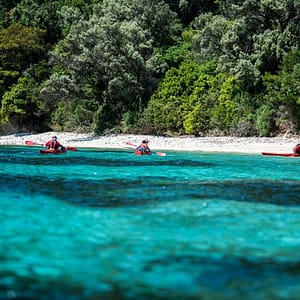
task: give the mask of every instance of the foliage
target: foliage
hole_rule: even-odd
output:
[[[46,61],[43,61],[38,64],[29,66],[23,74],[23,76],[19,77],[18,82],[12,85],[11,89],[5,92],[2,99],[0,115],[0,119],[1,123],[6,123],[10,122],[16,130],[30,130],[39,131],[47,127],[48,115],[49,112],[46,107],[44,102],[39,97],[40,89],[40,85],[43,79],[44,79],[49,75],[45,70]]]
[[[15,129],[27,130],[31,128],[37,129],[35,122],[40,120],[34,113],[38,111],[37,104],[34,100],[34,96],[37,96],[31,91],[36,90],[35,83],[28,78],[20,77],[17,84],[14,85],[10,91],[5,93],[3,97],[1,109],[0,114],[0,120],[2,123],[6,123],[10,120],[14,125]]]
[[[239,87],[239,83],[237,79],[233,77],[228,77],[222,84],[221,86],[217,104],[214,108],[212,114],[216,126],[224,132],[229,131],[230,127],[234,127],[237,123],[238,117],[238,102],[234,101],[235,97],[240,91]]]
[[[0,81],[1,85],[0,92],[0,97],[6,91],[8,91],[12,84],[16,82],[24,70],[32,64],[45,57],[45,50],[44,45],[42,42],[44,31],[37,28],[27,27],[17,23],[16,23],[0,31]]]
[[[256,128],[260,136],[269,136],[272,131],[272,122],[274,118],[273,118],[275,111],[273,107],[269,104],[264,104],[257,109]]]
[[[174,132],[200,134],[200,131],[207,129],[207,119],[209,112],[210,103],[207,102],[207,95],[210,90],[214,88],[215,83],[214,72],[215,66],[213,61],[203,65],[199,65],[194,61],[187,60],[183,62],[178,69],[173,68],[168,71],[158,89],[153,95],[145,112],[143,122],[150,124],[150,127],[155,133],[164,134],[168,131]],[[199,113],[204,106],[202,117]]]
[[[105,117],[104,123],[108,124],[105,120],[110,120],[111,125],[113,120],[118,120],[124,111],[140,109],[147,97],[147,93],[151,93],[151,87],[155,81],[156,67],[154,56],[154,48],[162,44],[166,45],[168,36],[169,44],[178,28],[175,17],[163,2],[149,1],[130,0],[125,1],[103,1],[103,5],[95,5],[93,13],[88,20],[82,19],[71,27],[69,34],[57,46],[52,55],[53,65],[60,65],[68,74],[68,84],[64,84],[59,75],[50,78],[42,92],[43,100],[48,101],[47,95],[51,94],[52,97],[60,98],[60,91],[54,92],[58,81],[62,83],[61,88],[65,90],[69,101],[75,101],[80,93],[82,100],[95,99],[102,108],[102,117]]]
[[[251,103],[250,99],[250,95],[244,92],[242,83],[237,78],[223,74],[216,75],[216,64],[212,61],[202,65],[197,64],[195,61],[186,61],[177,69],[172,69],[168,71],[163,81],[156,92],[152,97],[147,108],[144,113],[143,123],[151,124],[151,131],[157,134],[165,134],[168,132],[175,132],[183,134],[204,135],[212,132],[224,135],[227,134],[243,136],[253,134],[255,130],[254,126],[250,126],[253,122],[255,111],[255,103]]]
[[[61,34],[59,26],[59,21],[56,13],[57,7],[55,1],[43,1],[27,0],[23,0],[18,3],[10,12],[10,23],[19,23],[23,25],[23,26],[32,27],[43,29],[45,33],[44,37],[46,43],[52,44],[56,42],[59,38]]]
[[[0,30],[3,28],[7,27],[9,23],[8,18],[9,15],[11,10],[12,9],[20,2],[23,0],[0,0]]]
[[[300,49],[300,2],[293,0],[120,0],[113,1],[105,0],[0,0],[0,118],[8,127],[17,130],[45,130],[50,126],[58,130],[73,130],[103,132],[125,132],[165,134],[220,134],[245,136],[250,135],[270,136],[288,131],[299,132],[300,128]]]
[[[164,2],[168,3],[172,10],[176,12],[184,25],[188,25],[193,19],[201,14],[203,14],[209,12],[214,12],[218,9],[218,5],[216,0],[167,0]]]
[[[262,76],[267,72],[275,73],[278,69],[285,53],[290,51],[294,45],[299,46],[299,30],[297,12],[300,12],[293,0],[282,1],[278,0],[273,1],[261,0],[249,0],[245,1],[229,1],[224,3],[220,1],[223,5],[224,14],[220,16],[202,15],[195,19],[193,24],[197,32],[195,39],[195,50],[196,54],[203,53],[210,57],[213,55],[218,57],[218,70],[222,72],[227,72],[245,82],[249,91],[254,88],[258,87],[262,80]]]
[[[293,50],[285,56],[278,75],[265,74],[264,79],[264,84],[266,87],[266,91],[264,95],[264,102],[270,107],[277,111],[272,120],[277,131],[290,130],[296,132],[300,129],[300,50]]]

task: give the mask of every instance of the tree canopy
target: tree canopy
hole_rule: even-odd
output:
[[[297,133],[300,128],[299,46],[300,40],[300,2],[292,0],[200,0],[124,0],[108,1],[58,0],[22,0],[18,1],[1,1],[0,18],[0,94],[1,100],[0,121],[0,131],[11,130],[29,130],[42,131],[48,129],[90,131],[98,133],[110,131],[162,134],[227,135],[273,135],[290,130]]]

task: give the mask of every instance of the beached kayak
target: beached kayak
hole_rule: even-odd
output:
[[[146,152],[138,150],[135,150],[135,154],[138,155],[149,155],[152,153],[150,152]]]
[[[274,156],[278,156],[291,157],[298,157],[300,156],[299,154],[291,153],[276,153],[266,152],[262,152],[262,155]]]

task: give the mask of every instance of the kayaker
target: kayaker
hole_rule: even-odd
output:
[[[145,139],[141,141],[143,142],[136,148],[136,151],[141,151],[143,153],[150,153],[151,151],[148,145],[149,141],[150,140]]]
[[[54,136],[45,144],[45,148],[46,146],[49,150],[58,151],[64,151],[65,147],[59,142],[58,141],[56,136]]]
[[[297,144],[293,149],[293,153],[295,154],[300,155],[300,144]]]

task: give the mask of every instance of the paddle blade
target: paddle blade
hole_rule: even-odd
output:
[[[137,146],[128,141],[125,143],[130,146],[137,147]]]
[[[166,156],[166,153],[162,152],[154,152],[159,156]]]
[[[44,146],[44,144],[40,144],[33,141],[25,141],[25,144],[29,146],[36,146],[34,145]]]
[[[77,151],[77,148],[75,147],[67,147],[66,149],[70,151]]]

